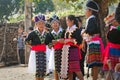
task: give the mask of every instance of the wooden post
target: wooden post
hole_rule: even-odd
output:
[[[32,21],[31,23],[32,15],[31,17],[32,13],[32,4],[31,0],[25,0],[25,24],[24,22],[25,27],[25,31],[28,32],[28,28],[32,25]],[[25,46],[25,64],[29,63],[28,62],[29,57],[30,49],[29,47]]]

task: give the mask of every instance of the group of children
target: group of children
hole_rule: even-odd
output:
[[[119,38],[120,30],[120,4],[116,10],[115,15],[115,20],[112,22],[116,22],[115,26],[115,28],[109,31],[107,37],[109,42],[108,44],[108,48],[107,46],[104,53],[104,47],[102,41],[102,39],[100,37],[100,22],[98,17],[99,7],[97,3],[93,1],[88,1],[88,3],[86,5],[87,8],[85,14],[87,18],[86,22],[85,31],[82,32],[82,28],[79,22],[81,22],[80,20],[73,15],[70,15],[66,17],[67,30],[62,29],[61,25],[60,24],[59,17],[55,15],[53,15],[50,19],[50,23],[52,30],[53,31],[46,31],[45,28],[45,16],[41,14],[38,15],[34,17],[34,20],[36,28],[26,37],[26,45],[28,45],[31,47],[31,51],[28,66],[28,68],[30,72],[34,72],[35,74],[36,80],[44,80],[44,78],[46,74],[46,67],[47,63],[46,58],[46,45],[49,48],[54,50],[55,72],[54,75],[56,80],[64,79],[65,80],[73,80],[73,76],[75,80],[76,75],[79,80],[84,80],[84,62],[85,54],[87,51],[86,58],[87,67],[92,69],[92,76],[93,80],[97,80],[98,79],[99,67],[103,67],[104,69],[109,66],[108,65],[106,62],[106,61],[110,61],[112,66],[112,68],[114,68],[116,64],[120,62],[120,36]],[[108,54],[107,52],[108,50]]]

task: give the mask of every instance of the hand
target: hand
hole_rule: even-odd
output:
[[[66,40],[62,39],[57,40],[61,43],[65,43],[63,42]]]
[[[107,63],[110,71],[112,68],[110,58],[109,60],[108,58]]]
[[[53,45],[54,45],[58,42],[56,40],[52,40]]]
[[[32,46],[30,45],[26,45],[30,48],[32,48]]]
[[[49,45],[48,48],[51,49],[52,49],[53,45]]]
[[[17,41],[17,38],[13,38],[13,41]]]
[[[120,68],[120,63],[117,63],[115,67],[115,72],[118,72]]]
[[[70,42],[74,42],[74,39],[66,39],[65,42],[66,43]]]

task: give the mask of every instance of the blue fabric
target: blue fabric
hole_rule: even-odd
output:
[[[92,62],[94,63],[87,64],[87,67],[91,68],[95,66],[99,66],[99,67],[103,65],[101,62]]]
[[[110,48],[110,55],[116,56],[120,56],[120,49],[112,48]]]
[[[18,37],[18,41],[17,39],[18,44],[17,42],[18,49],[24,49],[25,44],[24,43],[24,39],[23,34],[20,34]]]

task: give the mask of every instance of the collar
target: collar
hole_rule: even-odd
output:
[[[58,32],[55,32],[53,29],[51,33],[58,34],[61,32],[62,32],[62,28],[60,26]]]
[[[68,26],[67,31],[72,31],[77,28],[76,25],[71,26],[73,27],[69,27]]]
[[[86,27],[84,28],[87,28],[88,22],[90,19],[95,17],[96,16],[92,15],[91,16],[87,18],[86,23]]]
[[[42,33],[37,29],[39,28],[35,29],[42,35],[40,36],[43,36],[45,32],[45,28],[42,32]]]

